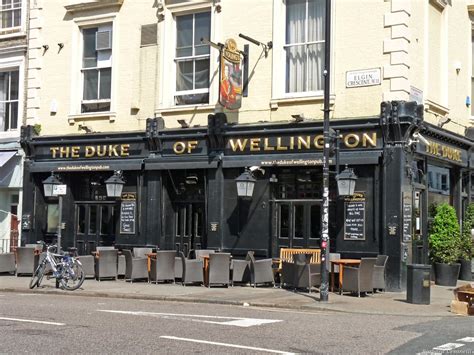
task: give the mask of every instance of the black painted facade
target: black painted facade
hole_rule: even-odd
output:
[[[22,143],[27,153],[25,167],[22,242],[28,243],[43,239],[51,242],[55,237],[54,228],[47,227],[54,219],[55,201],[44,198],[42,181],[52,172],[56,172],[68,187],[63,209],[63,245],[78,248],[81,253],[87,253],[99,245],[115,245],[120,248],[151,245],[164,249],[179,249],[186,252],[194,248],[214,248],[241,256],[249,250],[255,250],[257,255],[278,257],[280,247],[319,247],[319,237],[322,173],[322,122],[276,123],[261,123],[249,125],[227,125],[224,113],[209,118],[209,126],[177,129],[164,129],[161,119],[149,119],[145,132],[76,135],[59,137],[33,137],[29,128],[23,130]],[[440,190],[440,198],[449,199],[461,216],[466,203],[472,200],[472,141],[423,122],[422,108],[412,103],[383,103],[381,116],[372,118],[336,120],[330,126],[341,135],[338,146],[341,169],[347,164],[354,169],[358,177],[356,186],[357,198],[350,200],[337,198],[334,177],[330,190],[330,249],[346,258],[389,254],[387,280],[390,291],[404,289],[406,264],[412,262],[427,262],[427,234],[429,219],[428,202],[437,196],[428,185],[429,168],[439,175],[449,170],[449,198],[445,190]],[[237,196],[235,179],[249,166],[260,166],[265,173],[256,172],[257,183],[251,200],[240,200]],[[104,181],[116,170],[123,170],[126,181],[123,198],[115,201],[106,197]],[[123,229],[121,222],[121,207],[125,200],[135,205],[133,228]],[[430,146],[410,141],[417,130],[429,140]],[[335,172],[335,156],[331,160],[331,170]]]

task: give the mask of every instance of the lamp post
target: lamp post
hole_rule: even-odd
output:
[[[116,198],[120,197],[125,183],[121,171],[114,171],[114,174],[109,178],[105,181],[107,193],[108,198],[109,197]]]
[[[329,157],[331,140],[330,135],[329,113],[330,113],[329,103],[330,87],[330,52],[331,4],[331,0],[326,0],[325,25],[325,65],[323,74],[324,78],[324,108],[323,131],[324,142],[323,151],[323,185],[321,217],[322,234],[321,241],[321,277],[320,302],[328,302],[329,286],[329,275],[327,262],[329,258],[329,249],[330,245],[329,234]]]
[[[44,193],[45,197],[58,197],[58,216],[57,239],[57,252],[61,253],[62,226],[62,207],[63,201],[62,196],[66,194],[67,187],[57,176],[52,173],[48,178],[43,181]]]

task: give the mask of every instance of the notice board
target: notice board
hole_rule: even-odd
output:
[[[122,201],[120,209],[120,234],[135,234],[136,216],[136,201]]]
[[[364,193],[360,192],[356,192],[353,196],[347,197],[344,201],[344,240],[365,240],[365,206],[366,202]]]

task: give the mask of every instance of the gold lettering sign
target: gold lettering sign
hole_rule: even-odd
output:
[[[52,159],[65,159],[90,158],[117,157],[125,157],[129,156],[130,144],[109,144],[107,145],[83,146],[85,147],[74,146],[50,147],[50,153]]]
[[[444,145],[440,143],[428,140],[429,144],[425,146],[425,152],[431,155],[441,157],[453,161],[458,162],[462,162],[462,157],[461,150],[450,146]]]
[[[173,146],[173,150],[175,154],[179,154],[188,153],[188,154],[192,153],[195,148],[197,147],[198,143],[198,141],[194,140],[192,141],[181,141],[175,142]]]

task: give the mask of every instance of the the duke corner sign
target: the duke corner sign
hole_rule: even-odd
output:
[[[225,44],[224,48],[221,50],[220,59],[220,70],[219,93],[219,102],[224,108],[233,110],[241,108],[242,92],[242,75],[241,56],[234,39],[228,39]]]

